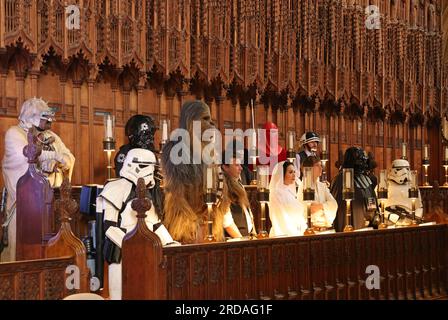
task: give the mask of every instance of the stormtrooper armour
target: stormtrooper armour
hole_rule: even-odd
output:
[[[97,210],[101,210],[104,214],[104,224],[105,234],[104,255],[105,259],[109,264],[109,290],[110,298],[114,300],[121,299],[121,247],[124,236],[135,228],[137,221],[136,213],[131,207],[132,200],[136,197],[135,190],[138,179],[143,177],[148,188],[153,188],[155,184],[153,175],[156,162],[156,158],[152,151],[137,148],[129,151],[120,172],[120,179],[107,183],[97,200]],[[147,217],[145,219],[148,229],[156,233],[164,246],[174,242],[167,230],[161,223],[153,205],[146,213]]]

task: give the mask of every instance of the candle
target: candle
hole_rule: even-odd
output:
[[[412,170],[411,173],[410,184],[410,188],[413,189],[417,189],[417,170]]]
[[[166,120],[163,120],[162,127],[162,141],[165,142],[168,140],[168,125]]]
[[[448,161],[448,146],[445,146],[445,161]]]
[[[255,120],[254,115],[254,108],[253,99],[251,99],[251,121],[252,129],[256,130],[255,129],[255,125],[254,124]]]
[[[402,144],[402,157],[406,157],[407,155],[407,145],[404,141]]]
[[[351,171],[349,170],[344,170],[345,172],[344,171],[345,181],[345,188],[347,189],[351,189],[352,187],[352,180],[351,182],[352,178]]]
[[[206,179],[207,188],[208,190],[213,189],[213,168],[211,167],[207,167],[207,181]]]
[[[426,143],[424,146],[424,157],[425,159],[429,159],[429,147]]]
[[[322,151],[325,152],[327,151],[327,144],[326,137],[325,134],[322,138]]]
[[[312,183],[312,172],[313,168],[311,167],[306,167],[304,168],[305,174],[305,189],[311,189]]]
[[[387,189],[387,171],[385,170],[381,170],[380,172],[379,189],[382,190]]]
[[[108,114],[106,121],[106,139],[109,138],[113,138],[112,127],[113,123],[112,125],[112,117],[109,115]]]
[[[288,149],[293,150],[294,148],[294,132],[290,131],[289,133],[288,148]]]
[[[265,190],[269,189],[269,166],[259,166],[258,169],[258,188],[261,189],[265,189]]]
[[[251,136],[251,148],[252,150],[256,150],[256,142],[257,138],[256,131],[254,128]]]

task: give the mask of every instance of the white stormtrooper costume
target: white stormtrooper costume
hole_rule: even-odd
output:
[[[146,184],[149,190],[155,186],[154,175],[154,167],[156,160],[154,153],[145,149],[137,148],[129,150],[120,173],[121,178],[117,180],[107,183],[97,200],[97,211],[104,212],[104,227],[106,237],[104,248],[104,255],[106,260],[109,264],[109,291],[110,299],[115,300],[121,299],[122,291],[122,279],[121,248],[123,239],[125,235],[134,229],[137,223],[137,213],[131,208],[132,200],[136,198],[135,189],[139,178],[144,178]],[[165,227],[161,223],[153,205],[148,212],[147,210],[145,220],[149,229],[158,235],[163,245],[175,243]]]
[[[410,180],[410,166],[408,161],[403,159],[397,159],[392,162],[392,167],[388,175],[389,184],[388,187],[388,198],[385,202],[385,208],[397,206],[406,210],[409,215],[411,214],[412,206],[412,202],[408,195]],[[406,218],[399,219],[399,215],[393,213],[386,210],[385,215],[389,220],[397,225],[408,225],[412,222],[410,219]],[[419,190],[415,205],[416,211],[416,216],[421,218],[423,215],[423,208],[420,191]]]
[[[28,144],[27,137],[28,130],[34,126],[38,128],[42,119],[52,123],[53,119],[54,113],[48,106],[44,100],[37,98],[31,98],[24,102],[19,117],[20,122],[17,126],[13,126],[8,129],[5,135],[5,152],[2,164],[3,178],[8,192],[7,207],[10,216],[8,228],[9,234],[9,245],[5,249],[1,255],[1,262],[15,261],[16,241],[16,220],[14,207],[16,199],[16,184],[20,177],[24,175],[28,168],[28,159],[24,156],[23,151],[24,147]],[[67,171],[70,179],[75,161],[75,157],[64,144],[58,135],[50,130],[37,129],[41,132],[41,139],[44,143],[44,147],[37,166],[47,177],[52,187],[58,187],[61,185],[63,178],[62,170]]]

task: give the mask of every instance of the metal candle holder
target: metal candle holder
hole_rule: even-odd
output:
[[[289,162],[294,163],[295,159],[296,159],[296,153],[294,149],[295,143],[295,132],[293,131],[288,131],[288,143],[287,158]]]
[[[380,175],[380,179],[378,189],[378,199],[380,200],[381,208],[381,222],[379,226],[378,225],[378,229],[385,229],[387,228],[387,224],[385,222],[385,202],[388,197],[387,180],[387,171],[385,170],[381,170]]]
[[[327,164],[328,159],[328,155],[327,151],[322,151],[321,155],[322,171],[321,178],[321,182],[327,183],[326,162]]]
[[[419,195],[418,190],[417,176],[417,172],[416,170],[412,170],[411,172],[410,187],[408,191],[408,196],[411,200],[411,204],[412,222],[412,226],[418,225],[415,214],[416,214],[416,206],[415,202]]]
[[[321,178],[321,182],[328,183],[327,178],[326,168],[326,164],[329,158],[327,157],[329,156],[328,149],[328,144],[327,146],[328,140],[328,136],[326,135],[322,135],[321,146],[321,151],[322,149],[321,155],[322,171]]]
[[[443,186],[448,186],[448,145],[445,145],[444,150],[444,159],[442,163],[443,168],[444,166],[445,174],[445,184],[444,182]]]
[[[307,224],[308,226],[304,233],[304,235],[313,235],[315,234],[314,230],[312,226],[311,211],[311,204],[315,199],[315,191],[313,187],[313,168],[311,167],[304,167],[303,186],[304,186],[303,191],[303,199],[307,205]]]
[[[104,123],[105,133],[103,143],[103,150],[106,152],[107,156],[107,179],[109,182],[112,178],[112,162],[111,155],[113,154],[111,153],[115,151],[116,143],[114,136],[115,118],[113,115],[109,114],[105,114],[104,119]]]
[[[207,234],[204,240],[207,242],[216,242],[216,240],[213,234],[213,219],[212,221],[213,206],[216,201],[217,196],[216,193],[214,193],[210,191],[205,194],[205,201],[207,205]]]
[[[429,182],[428,181],[428,170],[430,163],[430,156],[429,158],[430,150],[429,152],[430,146],[427,144],[425,144],[424,147],[424,154],[422,164],[424,168],[424,181],[423,185],[426,186],[430,186]]]
[[[217,189],[215,167],[212,165],[207,165],[206,172],[203,177],[203,186],[204,190],[205,202],[207,206],[207,234],[204,239],[205,242],[215,242],[216,240],[213,234],[213,221],[212,216],[213,210],[213,206],[216,202],[217,198]]]
[[[270,236],[266,230],[266,211],[265,213],[267,203],[269,200],[269,166],[259,166],[258,169],[257,200],[259,201],[261,209],[260,226],[259,231],[257,237],[259,239],[267,238]]]
[[[443,162],[443,166],[445,171],[445,183],[442,185],[446,187],[448,186],[448,160],[444,160]]]
[[[352,224],[351,202],[354,198],[354,170],[351,168],[343,168],[343,186],[342,199],[346,201],[346,217],[345,226],[343,232],[351,232],[355,230]]]

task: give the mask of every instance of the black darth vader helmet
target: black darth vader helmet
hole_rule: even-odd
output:
[[[134,148],[141,148],[150,150],[154,152],[154,135],[156,130],[156,126],[153,120],[150,116],[142,115],[135,115],[130,118],[126,124],[125,132],[129,139],[130,144]]]
[[[361,173],[365,173],[369,168],[369,160],[363,149],[358,147],[351,147],[346,150],[344,157],[344,161],[342,167],[345,168],[353,168],[355,173],[359,174]]]

